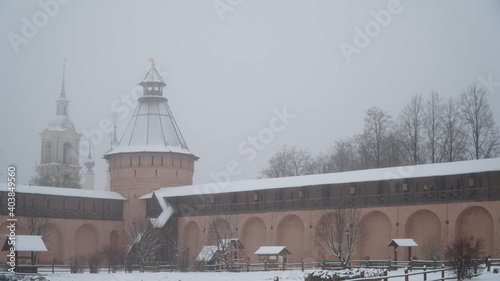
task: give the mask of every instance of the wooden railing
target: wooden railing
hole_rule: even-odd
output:
[[[379,268],[388,271],[404,268],[407,272],[403,275],[392,275],[381,277],[387,279],[404,276],[422,275],[426,278],[425,274],[440,272],[442,277],[445,271],[452,271],[451,261],[441,260],[427,260],[401,261],[379,260],[352,260],[347,268]],[[269,262],[261,263],[234,263],[231,271],[247,272],[258,271],[283,270],[339,270],[343,269],[341,263],[337,261],[306,262],[302,260],[300,263],[273,263]],[[130,272],[139,271],[139,265],[116,265],[112,266],[102,265],[98,267],[100,273]],[[146,266],[144,271],[151,272],[177,272],[181,269],[174,264],[162,263],[154,263]],[[68,265],[53,265],[36,265],[39,273],[71,272],[71,267]],[[187,271],[229,271],[221,264],[217,265],[206,265],[190,266]],[[491,259],[489,260],[484,260],[484,270],[490,271],[492,266],[500,266],[500,259]],[[358,281],[376,279],[382,279],[377,278],[352,279]],[[89,272],[88,267],[83,272]],[[6,269],[0,267],[0,271]],[[419,272],[412,272],[414,270]]]
[[[17,216],[36,217],[60,218],[67,219],[82,219],[105,220],[122,220],[122,211],[116,212],[111,211],[95,210],[75,209],[71,209],[36,207],[18,207],[15,212]],[[7,215],[7,208],[0,208],[0,215]]]
[[[427,204],[472,201],[500,200],[500,187],[484,187],[482,188],[476,188],[456,190],[437,190],[421,192],[403,193],[393,193],[370,195],[358,195],[338,197],[313,198],[307,199],[303,198],[291,200],[286,200],[255,202],[248,202],[225,204],[213,204],[199,205],[194,207],[186,205],[176,205],[179,214],[187,216],[199,215],[209,213],[213,214],[224,213],[243,213],[311,209],[324,209],[333,208],[342,205],[346,205],[360,207],[369,207],[401,205]],[[151,212],[150,217],[154,215]]]

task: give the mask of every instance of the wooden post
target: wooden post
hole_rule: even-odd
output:
[[[442,280],[444,281],[445,273],[444,265],[442,265],[442,269],[441,274]]]
[[[267,260],[264,260],[264,270],[267,271]]]
[[[424,265],[423,270],[424,271],[423,276],[423,280],[426,281],[427,281],[427,275],[426,271],[427,267],[428,266]]]
[[[405,277],[405,281],[409,281],[409,276],[407,275],[409,271],[408,268],[404,270]]]
[[[490,272],[491,270],[491,258],[489,257],[487,257],[486,260],[487,271]]]
[[[304,260],[302,257],[301,262],[301,269],[303,273],[305,269],[305,267]]]
[[[326,270],[325,269],[326,262],[324,256],[322,259],[322,270]]]
[[[388,271],[386,269],[384,272],[384,276],[387,276],[388,275]],[[388,281],[388,278],[384,278],[384,281]]]
[[[54,273],[54,259],[52,262],[52,273]]]

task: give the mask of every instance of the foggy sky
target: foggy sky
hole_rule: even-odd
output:
[[[61,85],[63,59],[66,58],[66,94],[70,100],[69,113],[79,133],[100,131],[104,139],[95,136],[93,157],[96,162],[96,189],[104,189],[106,164],[102,156],[109,148],[109,137],[106,133],[113,110],[119,110],[118,135],[122,134],[133,110],[132,97],[150,65],[148,59],[153,57],[167,84],[164,94],[192,153],[200,157],[195,167],[194,183],[212,182],[210,174],[224,170],[227,163],[234,161],[240,164],[241,172],[230,180],[251,179],[257,177],[269,158],[285,144],[307,149],[314,154],[326,151],[335,140],[361,132],[365,110],[373,106],[381,107],[396,117],[411,96],[421,92],[425,97],[434,89],[445,98],[459,96],[468,85],[490,79],[495,83],[489,99],[498,126],[500,119],[500,3],[496,1],[305,1],[229,0],[167,1],[27,1],[0,0],[0,83],[1,87],[0,134],[0,181],[4,182],[7,164],[17,164],[19,183],[28,183],[36,163],[40,161],[40,134],[54,116]],[[284,108],[291,117],[277,130],[270,123]],[[358,49],[347,58],[343,53],[342,43]],[[251,147],[249,140],[260,135],[267,142]],[[37,21],[39,26],[25,38],[26,26]],[[24,37],[23,43],[12,44],[12,37]],[[373,36],[358,34],[367,29]]]

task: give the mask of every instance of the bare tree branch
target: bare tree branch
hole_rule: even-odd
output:
[[[342,262],[343,266],[347,266],[354,251],[360,246],[366,235],[361,219],[361,215],[359,209],[354,207],[349,207],[344,204],[340,204],[336,209],[321,210],[319,220],[316,226],[315,233],[315,238],[317,243]]]

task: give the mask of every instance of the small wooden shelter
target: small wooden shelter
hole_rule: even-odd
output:
[[[408,260],[412,259],[411,258],[411,251],[412,247],[415,247],[419,245],[412,239],[392,239],[388,246],[390,246],[394,247],[394,261],[397,261],[398,257],[398,247],[408,247]]]
[[[227,258],[235,263],[240,264],[244,263],[244,246],[238,238],[232,238],[230,239],[225,239],[221,242],[219,246],[205,246],[202,248],[195,261],[199,262],[203,262],[209,265],[217,265],[218,261],[224,258],[222,255],[231,255],[231,257],[225,257]]]
[[[286,250],[286,246],[261,246],[255,253],[259,258],[259,262],[262,263],[266,262],[268,263],[281,264],[286,263],[287,259],[287,255],[291,254],[291,253],[287,248]]]
[[[32,235],[16,235],[11,239],[9,235],[3,244],[2,251],[7,251],[15,253],[15,261],[16,265],[15,268],[16,272],[33,273],[37,273],[36,260],[35,252],[46,252],[48,251],[42,239],[42,236]],[[19,266],[21,259],[25,259],[30,260],[30,265],[23,265]],[[20,256],[18,252],[29,252],[32,254],[29,256]],[[15,243],[10,242],[13,245],[9,245],[9,240],[11,240]]]

